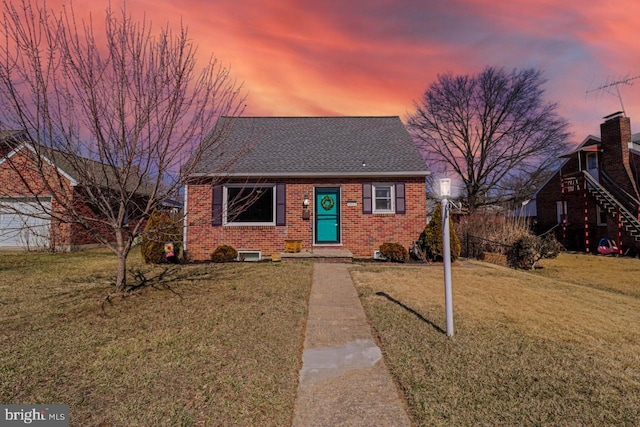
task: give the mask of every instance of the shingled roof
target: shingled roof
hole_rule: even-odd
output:
[[[68,179],[73,186],[80,185],[96,185],[113,188],[119,176],[114,167],[75,154],[63,153],[62,151],[41,145],[39,146],[31,140],[26,132],[14,130],[0,130],[0,161],[5,160],[14,153],[24,148],[36,152],[48,163],[56,166],[59,172]],[[153,184],[131,174],[126,184],[125,190],[143,196],[150,195],[154,189]]]
[[[252,177],[357,176],[425,176],[429,174],[427,166],[398,116],[388,117],[222,117],[216,128],[231,126],[223,142],[209,152],[205,153],[195,167],[192,177],[210,176],[219,173],[217,166],[241,151],[243,146],[248,148],[225,173],[230,176]]]

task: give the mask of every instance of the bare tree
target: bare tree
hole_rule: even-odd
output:
[[[40,205],[42,214],[49,216],[59,223],[77,226],[97,241],[107,246],[117,257],[116,289],[124,292],[126,285],[126,261],[135,237],[142,232],[144,221],[154,209],[163,207],[167,201],[176,198],[182,185],[181,176],[187,176],[202,154],[223,142],[229,130],[213,126],[220,115],[239,115],[244,101],[240,86],[230,77],[230,70],[213,57],[200,68],[196,61],[196,48],[184,27],[174,31],[167,26],[154,33],[150,22],[133,20],[124,7],[117,11],[107,7],[104,26],[94,26],[92,20],[78,20],[70,8],[58,12],[23,1],[16,7],[10,0],[4,0],[2,35],[0,46],[0,95],[3,107],[0,113],[0,126],[5,129],[20,129],[20,137],[14,138],[13,148],[28,146],[26,162],[13,159],[13,170],[19,175],[23,191],[34,195],[49,194],[53,203]],[[234,159],[228,159],[219,168],[222,172]]]
[[[434,170],[443,173],[451,170],[463,183],[463,197],[471,210],[486,204],[531,195],[530,190],[543,180],[550,167],[554,165],[559,154],[567,151],[567,122],[556,114],[557,104],[543,102],[543,86],[545,82],[540,71],[533,69],[507,71],[503,68],[487,67],[480,74],[455,76],[450,73],[438,76],[437,80],[428,87],[419,103],[415,103],[416,111],[408,118],[408,127],[414,138],[427,152],[428,160]]]

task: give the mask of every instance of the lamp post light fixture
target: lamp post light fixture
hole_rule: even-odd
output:
[[[448,198],[450,194],[451,179],[445,178],[439,180],[442,211],[443,257],[445,294],[446,326],[446,332],[447,336],[454,336],[453,311],[451,276],[451,261],[450,238],[450,229],[449,206]]]

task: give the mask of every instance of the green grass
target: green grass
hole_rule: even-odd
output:
[[[70,404],[71,425],[183,426],[196,425],[289,425],[292,419],[311,279],[311,266],[302,264],[209,264],[163,267],[143,266],[137,253],[133,254],[129,267],[142,271],[149,280],[149,286],[125,298],[118,297],[104,305],[104,297],[112,288],[115,260],[106,252],[93,251],[69,254],[0,254],[0,403],[53,403]]]
[[[408,403],[410,414],[417,425],[431,426],[524,425],[609,425],[636,426],[640,417],[640,300],[637,295],[640,279],[637,275],[627,284],[629,292],[621,293],[614,281],[592,279],[589,285],[573,283],[555,277],[575,279],[591,266],[584,261],[567,267],[547,263],[544,273],[527,273],[481,263],[463,263],[453,268],[453,288],[455,336],[449,339],[445,334],[443,275],[441,267],[386,267],[368,266],[354,269],[352,275],[388,365]],[[637,268],[639,260],[628,260],[637,264],[627,264]],[[619,260],[609,259],[615,267]]]

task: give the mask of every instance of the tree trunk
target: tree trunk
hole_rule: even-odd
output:
[[[117,257],[116,292],[123,293],[126,288],[127,258],[130,246],[125,239],[124,232],[120,226],[115,232],[116,242],[115,253]]]
[[[116,291],[121,293],[125,291],[126,285],[126,268],[127,256],[121,249],[117,255],[117,268],[116,287]]]

